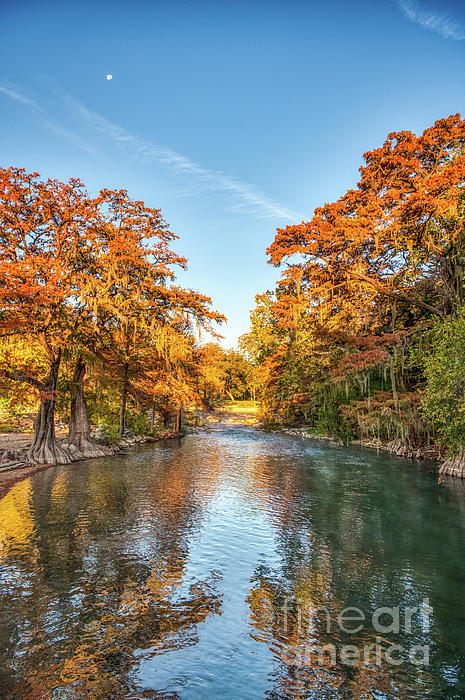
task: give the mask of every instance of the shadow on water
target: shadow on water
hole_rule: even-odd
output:
[[[418,465],[391,457],[232,426],[217,426],[209,432],[140,449],[133,454],[44,470],[14,485],[0,501],[0,696],[6,698],[414,698],[465,698],[465,495],[460,482],[440,483]],[[341,623],[339,617],[347,607],[357,608],[364,621]],[[392,611],[375,621],[372,613],[382,607],[399,610],[400,626],[397,630]],[[340,655],[350,646],[355,663]],[[406,626],[406,608],[417,609]],[[409,657],[414,646],[423,651]]]

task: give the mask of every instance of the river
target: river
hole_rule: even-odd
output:
[[[14,485],[0,500],[0,698],[161,698],[245,700],[255,698],[465,698],[465,495],[461,481],[439,483],[422,465],[370,451],[256,431],[248,426],[218,426],[211,431],[142,447],[128,455],[45,469]]]

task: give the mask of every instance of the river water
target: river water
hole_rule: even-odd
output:
[[[219,426],[211,431],[145,447],[127,455],[43,470],[13,486],[0,502],[0,698],[180,698],[184,699],[313,698],[465,698],[465,493],[461,482],[437,483],[437,478],[420,465],[384,455],[276,434],[265,434],[244,426]]]

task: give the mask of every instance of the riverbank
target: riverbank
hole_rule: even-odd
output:
[[[15,482],[51,465],[30,463],[27,459],[27,452],[33,440],[33,432],[16,432],[0,433],[0,496],[6,484],[6,490]],[[260,426],[256,417],[257,403],[250,401],[228,401],[206,415],[206,424],[204,429],[208,429],[209,425],[217,423],[226,424],[237,424],[255,426]],[[170,431],[165,431],[154,435],[140,436],[128,435],[114,445],[108,446],[101,445],[97,439],[95,443],[96,455],[82,456],[78,454],[73,458],[70,454],[72,462],[77,463],[93,457],[109,457],[123,453],[137,444],[173,438],[183,436],[175,434]],[[58,442],[69,450],[66,440],[67,436],[67,430],[61,428],[55,432]]]
[[[0,433],[0,472],[17,467],[26,466],[36,466],[33,464],[29,464],[27,460],[27,452],[33,440],[33,433]],[[103,456],[110,456],[122,451],[135,444],[142,442],[151,441],[158,438],[150,436],[126,436],[116,444],[109,446],[100,445],[97,441],[94,446],[108,453]],[[66,432],[57,433],[57,439],[60,444],[66,443]],[[81,461],[80,457],[72,461]]]
[[[51,466],[61,466],[46,464],[35,464],[27,461],[27,452],[34,437],[32,433],[0,433],[0,498],[17,482]],[[102,452],[97,457],[109,457],[123,454],[136,445],[177,436],[164,434],[159,437],[149,436],[127,436],[114,445],[110,446],[103,446],[97,443],[94,445]],[[61,431],[56,434],[60,443],[67,439],[65,431]],[[77,464],[93,457],[90,455],[86,457],[79,456],[72,462]]]
[[[384,442],[375,438],[362,438],[362,439],[350,441],[349,445],[357,446],[378,451],[384,451],[396,456],[408,459],[419,460],[423,460],[437,465],[439,470],[439,465],[445,462],[446,456],[443,450],[433,445],[428,445],[411,448],[400,440],[393,440],[388,442]],[[340,441],[333,437],[323,435],[313,432],[313,428],[305,427],[281,428],[274,432],[283,432],[289,435],[306,439],[313,439],[331,442],[335,444],[342,445]]]

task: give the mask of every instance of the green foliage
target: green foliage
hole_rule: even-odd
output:
[[[98,426],[99,431],[103,438],[106,443],[111,444],[115,444],[120,440],[119,431],[119,425],[110,418],[104,418]]]
[[[136,413],[128,412],[126,420],[127,429],[131,432],[136,435],[149,435],[152,431],[150,420],[145,412]]]
[[[422,402],[422,412],[429,423],[435,430],[441,442],[448,449],[451,454],[465,449],[465,308],[461,308],[456,317],[439,322],[430,334],[430,347],[424,358],[424,370],[426,378],[426,385]]]
[[[21,402],[18,399],[14,394],[14,390],[5,395],[0,397],[0,432],[13,432],[18,430],[18,425],[21,421],[22,416],[35,411],[35,402],[28,400],[28,396],[23,396]]]
[[[345,444],[347,444],[356,437],[356,434],[344,417],[341,408],[343,401],[342,393],[338,392],[338,394],[320,404],[317,411],[317,415],[315,423],[315,429],[318,434],[334,437],[338,439]]]
[[[89,418],[91,425],[95,426],[104,425],[119,426],[120,395],[119,386],[112,386],[107,383],[96,382],[95,384],[88,387],[86,392],[86,396]]]
[[[250,315],[251,325],[249,332],[243,335],[239,339],[239,346],[241,350],[247,354],[253,363],[259,364],[272,355],[278,348],[283,336],[283,331],[279,327],[273,305],[276,300],[275,293],[269,291],[264,294],[257,294],[255,298],[256,306]]]
[[[242,399],[251,394],[250,390],[253,382],[252,377],[252,366],[251,362],[247,360],[241,352],[234,350],[228,350],[224,355],[221,365],[223,374],[224,390],[231,400],[238,399]]]
[[[15,415],[15,411],[12,405],[11,398],[6,396],[0,396],[0,423],[5,425],[9,425],[14,419]],[[18,408],[16,406],[16,411]]]

